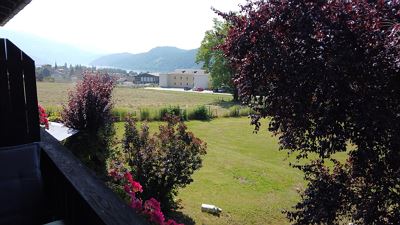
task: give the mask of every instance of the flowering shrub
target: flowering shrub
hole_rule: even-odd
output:
[[[143,204],[143,200],[137,196],[137,193],[142,193],[143,189],[140,183],[134,180],[130,172],[123,172],[120,167],[118,170],[117,167],[110,171],[109,175],[113,178],[114,182],[116,182],[123,186],[126,194],[130,196],[130,206],[137,212],[145,216],[148,220],[154,224],[159,225],[184,225],[178,223],[171,219],[166,221],[164,214],[161,210],[161,206],[160,202],[153,198],[148,199]]]
[[[141,130],[137,129],[135,121],[128,119],[125,125],[125,136],[123,142],[123,150],[128,160],[128,164],[134,172],[136,179],[143,185],[144,189],[142,195],[146,198],[154,197],[162,203],[164,211],[177,207],[172,197],[177,194],[177,189],[182,188],[193,181],[191,175],[202,166],[202,161],[201,156],[206,154],[206,143],[193,135],[193,133],[187,131],[186,125],[181,121],[179,117],[167,115],[165,118],[167,124],[159,126],[159,133],[155,133],[154,135],[150,135],[148,126],[143,124]]]
[[[40,125],[44,125],[45,127],[45,129],[49,129],[49,125],[48,116],[46,113],[45,109],[40,105],[38,105],[39,117],[39,121]]]

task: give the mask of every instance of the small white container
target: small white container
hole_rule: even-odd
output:
[[[203,212],[207,212],[213,214],[219,215],[222,211],[222,209],[217,207],[214,205],[206,204],[202,204],[201,207],[201,211]]]

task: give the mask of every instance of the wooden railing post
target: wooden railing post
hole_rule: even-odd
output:
[[[0,124],[0,146],[8,146],[28,143],[40,141],[40,136],[38,112],[38,103],[36,89],[35,68],[34,61],[10,41],[6,39],[0,39]]]

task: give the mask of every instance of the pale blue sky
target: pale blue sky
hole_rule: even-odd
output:
[[[4,28],[33,34],[57,41],[74,45],[81,48],[110,53],[115,52],[128,52],[135,53],[147,51],[156,46],[174,46],[185,49],[191,49],[199,47],[205,31],[212,28],[212,19],[218,16],[209,8],[214,7],[223,11],[238,10],[238,3],[244,3],[244,0],[32,0],[32,2],[10,21],[6,24]]]

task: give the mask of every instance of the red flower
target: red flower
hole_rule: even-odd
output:
[[[175,221],[171,219],[170,219],[164,224],[167,225],[185,225],[183,224],[179,224]]]
[[[139,212],[142,211],[143,205],[143,204],[142,200],[133,196],[132,195],[131,207],[135,209],[135,210]]]
[[[130,194],[131,193],[131,189],[129,185],[127,183],[124,187],[125,192],[129,193]]]
[[[143,192],[143,190],[141,184],[138,182],[134,181],[131,183],[133,192]]]
[[[49,116],[45,113],[45,109],[42,106],[38,105],[39,119],[39,121],[40,125],[44,125],[45,127],[45,129],[49,129],[49,124],[47,116],[48,117]]]
[[[133,180],[133,179],[132,175],[128,172],[127,171],[124,175],[125,178],[131,183],[135,182]]]
[[[160,211],[153,211],[150,215],[150,221],[154,222],[160,225],[163,225],[165,219],[163,213]]]
[[[160,204],[156,199],[152,198],[151,198],[145,202],[145,210],[150,211],[160,211]]]
[[[165,217],[162,211],[161,212],[160,202],[153,198],[151,198],[143,203],[142,199],[136,197],[135,193],[140,192],[144,192],[141,184],[133,179],[132,175],[128,172],[124,172],[123,176],[119,174],[117,169],[114,169],[109,172],[109,175],[118,180],[119,179],[123,179],[123,177],[128,181],[124,186],[124,190],[129,194],[131,198],[131,202],[130,206],[138,212],[144,215],[148,216],[149,220],[155,224],[160,225],[185,225],[183,224],[179,224],[171,219],[165,222]]]

